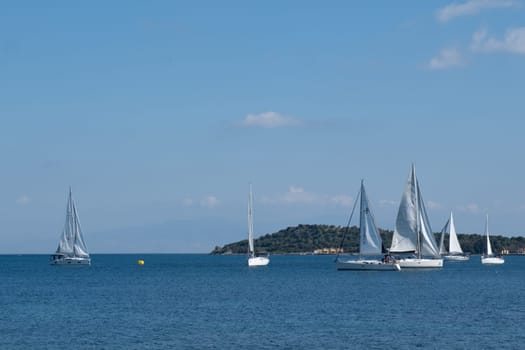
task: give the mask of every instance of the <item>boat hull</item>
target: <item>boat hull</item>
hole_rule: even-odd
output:
[[[504,264],[504,259],[500,257],[494,256],[482,256],[481,259],[481,263],[487,265],[497,265]]]
[[[269,264],[269,258],[267,257],[252,257],[248,258],[248,266],[250,267],[265,266]]]
[[[89,266],[90,264],[90,258],[73,258],[63,257],[65,258],[57,259],[52,259],[50,262],[51,265],[64,266]]]
[[[337,260],[336,264],[337,270],[364,270],[387,271],[400,271],[400,265],[396,262],[390,262],[386,263],[379,260]]]
[[[443,259],[437,259],[415,258],[402,258],[400,259],[396,259],[402,269],[407,268],[442,268],[443,266]]]
[[[470,258],[470,256],[466,255],[447,255],[443,256],[444,260],[451,261],[468,261]]]

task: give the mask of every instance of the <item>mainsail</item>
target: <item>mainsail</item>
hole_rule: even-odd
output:
[[[360,206],[361,210],[360,219],[360,255],[378,255],[382,253],[382,242],[381,237],[378,231],[371,211],[369,207],[369,204],[364,185],[362,180],[361,185],[361,201]]]
[[[441,232],[441,236],[439,248],[440,255],[452,254],[453,255],[462,255],[463,251],[460,245],[457,235],[454,223],[453,213],[451,211],[450,217],[447,221]],[[444,244],[444,237],[447,232],[449,233],[449,247],[448,252]]]
[[[416,252],[418,238],[417,237],[418,226],[416,217],[417,213],[417,198],[416,185],[415,170],[412,166],[401,200],[398,211],[390,252],[402,253],[407,252]]]
[[[493,254],[489,237],[488,224],[488,213],[486,216],[485,233],[486,233],[487,247],[487,253],[486,251],[487,256],[492,256]]]
[[[449,253],[452,254],[463,254],[463,252],[458,239],[454,223],[453,213],[451,211],[450,215],[449,224]]]
[[[71,189],[70,187],[66,211],[66,219],[60,242],[59,243],[56,252],[57,254],[61,254],[67,257],[77,257],[88,258],[89,254],[83,237],[76,207],[73,200]]]
[[[421,256],[424,255],[439,256],[439,250],[432,230],[429,221],[417,178],[415,174],[415,166],[412,165],[404,192],[401,199],[390,251],[393,253],[405,253],[414,252]]]

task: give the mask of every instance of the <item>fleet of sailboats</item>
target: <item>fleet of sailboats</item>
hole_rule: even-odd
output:
[[[250,187],[248,203],[248,250],[248,266],[253,267],[260,266],[264,266],[268,265],[270,260],[268,256],[256,256],[255,251],[254,244],[253,213],[253,199],[252,186],[250,183]]]
[[[456,261],[468,261],[470,256],[464,253],[459,242],[454,222],[454,217],[452,212],[441,232],[440,245],[437,245],[427,214],[414,164],[412,164],[404,191],[399,206],[390,248],[385,253],[383,243],[375,222],[363,181],[355,201],[350,220],[359,199],[360,203],[359,240],[359,254],[358,258],[337,257],[336,264],[338,270],[373,270],[398,271],[404,268],[443,268],[443,260]],[[75,203],[70,188],[66,208],[66,219],[57,249],[50,257],[50,264],[54,265],[77,266],[89,266],[91,262],[90,256],[84,240]],[[264,266],[269,264],[269,256],[257,256],[255,252],[254,241],[253,208],[253,191],[250,183],[248,202],[248,266]],[[482,264],[505,264],[502,256],[494,254],[490,240],[487,214],[485,224],[486,252],[481,257]],[[445,237],[448,233],[448,250],[445,244]]]
[[[360,199],[360,242],[359,255],[358,259],[337,258],[336,265],[338,270],[371,270],[394,271],[399,271],[400,267],[398,263],[387,254],[383,259],[375,259],[365,258],[365,256],[375,256],[383,254],[383,247],[382,240],[375,223],[374,217],[370,208],[364,185],[362,180],[359,194],[356,200]]]
[[[401,268],[441,268],[443,265],[443,258],[441,258],[437,244],[427,215],[418,180],[415,173],[415,166],[412,164],[405,189],[402,196],[400,203],[390,250],[390,254],[403,254],[398,260]],[[413,254],[408,257],[407,254]]]
[[[481,256],[481,263],[484,264],[490,264],[495,265],[504,264],[504,260],[503,257],[494,254],[492,250],[491,244],[489,236],[488,223],[488,213],[486,216],[485,228],[486,242],[486,253]]]
[[[440,246],[439,250],[441,255],[445,260],[456,261],[466,261],[470,259],[469,255],[464,254],[458,239],[454,223],[453,213],[451,211],[449,219],[443,228],[441,233]],[[444,243],[444,239],[447,232],[449,236],[449,245],[448,252]]]
[[[90,265],[91,261],[82,233],[77,210],[73,200],[71,188],[70,187],[66,209],[66,219],[59,243],[55,253],[50,256],[50,264],[54,265],[77,266],[83,266]]]

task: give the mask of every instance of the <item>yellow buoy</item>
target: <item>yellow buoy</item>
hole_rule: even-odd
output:
[[[137,264],[138,262],[138,265],[144,265],[144,260],[138,260]]]

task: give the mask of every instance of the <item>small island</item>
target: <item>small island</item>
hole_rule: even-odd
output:
[[[348,227],[329,225],[300,225],[280,230],[275,233],[263,235],[254,241],[259,253],[280,254],[337,254],[340,248],[343,253],[357,253],[359,245],[359,228],[355,226]],[[525,254],[525,236],[511,237],[493,235],[490,240],[494,251],[503,254]],[[458,234],[458,238],[464,251],[471,254],[481,254],[485,246],[484,236],[479,234]],[[248,240],[242,240],[237,242],[215,247],[210,254],[222,255],[227,254],[245,254],[248,250]],[[379,229],[385,248],[390,247],[393,231]],[[440,233],[435,233],[436,241],[439,242]],[[449,237],[445,237],[446,244]]]

